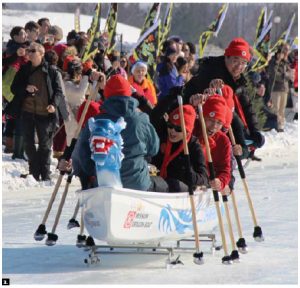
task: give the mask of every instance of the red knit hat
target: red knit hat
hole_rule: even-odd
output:
[[[106,84],[104,90],[104,97],[107,98],[111,97],[112,96],[131,96],[132,92],[130,84],[124,77],[119,74],[118,74],[110,77],[110,78]]]
[[[225,123],[226,113],[226,105],[227,107],[224,97],[223,97],[219,95],[212,95],[214,96],[210,96],[206,101],[203,106],[203,113],[204,117],[212,118],[215,119],[219,120],[223,123]]]
[[[66,72],[67,72],[68,68],[68,63],[75,59],[75,56],[71,55],[69,55],[65,57],[63,64],[63,71]]]
[[[88,60],[83,63],[82,62],[83,69],[83,73],[85,73],[91,69],[93,68],[93,60],[89,59]]]
[[[222,94],[225,100],[227,105],[232,112],[234,108],[233,92],[233,89],[229,86],[228,85],[224,85],[222,89]]]
[[[192,105],[186,104],[188,105],[183,105],[183,110],[185,125],[187,131],[191,133],[193,133],[192,132],[194,128],[194,123],[196,118],[196,114],[195,110]],[[179,107],[178,107],[169,114],[169,121],[173,124],[177,126],[181,126],[179,110]]]
[[[251,58],[250,49],[249,44],[242,38],[234,38],[229,45],[225,50],[224,56],[235,56],[243,58],[249,62]]]

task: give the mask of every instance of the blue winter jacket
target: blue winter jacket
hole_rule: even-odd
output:
[[[159,63],[156,70],[158,75],[157,82],[158,88],[160,91],[160,93],[158,97],[158,100],[160,100],[169,94],[170,89],[177,86],[183,86],[184,84],[184,79],[182,75],[178,75],[177,69],[176,68],[174,64],[172,69],[169,73],[165,73],[165,67],[166,63],[162,62],[163,63]]]
[[[147,191],[150,187],[151,182],[148,168],[148,164],[145,158],[154,156],[158,153],[159,147],[159,138],[154,128],[150,122],[148,115],[137,110],[138,101],[132,97],[122,96],[113,96],[104,101],[101,107],[105,112],[94,117],[96,119],[109,119],[115,122],[122,116],[126,123],[126,127],[121,133],[124,143],[124,147],[122,151],[124,155],[120,171],[123,187],[133,189]],[[82,131],[75,147],[72,157],[73,168],[75,175],[80,175],[84,174],[90,176],[96,176],[95,166],[91,157],[91,153],[89,143],[90,132],[87,124]]]

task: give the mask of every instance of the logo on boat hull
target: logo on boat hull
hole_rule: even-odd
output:
[[[149,214],[148,213],[144,213],[140,211],[134,211],[132,210],[128,212],[127,216],[123,225],[123,228],[127,229],[136,228],[150,228],[153,222],[148,220],[149,216]]]
[[[191,209],[176,209],[172,208],[170,204],[168,204],[161,210],[158,227],[160,231],[169,233],[170,232],[176,232],[179,234],[185,234],[188,230],[193,231],[192,213]],[[205,203],[199,203],[196,208],[197,223],[207,223],[213,220],[217,219],[216,209],[211,205],[206,207]],[[224,214],[224,209],[222,205],[221,209],[221,213]]]
[[[134,211],[129,211],[127,215],[127,217],[124,223],[123,228],[130,228],[132,226],[132,222],[134,221],[136,214],[136,212]]]

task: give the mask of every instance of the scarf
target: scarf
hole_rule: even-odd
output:
[[[164,156],[163,162],[160,171],[160,176],[165,179],[166,177],[167,179],[167,168],[170,162],[178,156],[183,150],[183,141],[180,145],[175,151],[171,154],[173,143],[168,140],[170,139],[168,139],[165,147]],[[187,144],[191,138],[191,133],[189,133],[189,135],[187,137]]]

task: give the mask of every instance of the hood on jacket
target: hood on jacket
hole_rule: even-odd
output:
[[[102,109],[107,113],[113,116],[118,117],[122,116],[123,118],[128,117],[136,113],[136,110],[138,106],[138,101],[135,99],[131,97],[125,96],[112,96],[107,99],[104,102],[101,108]]]

